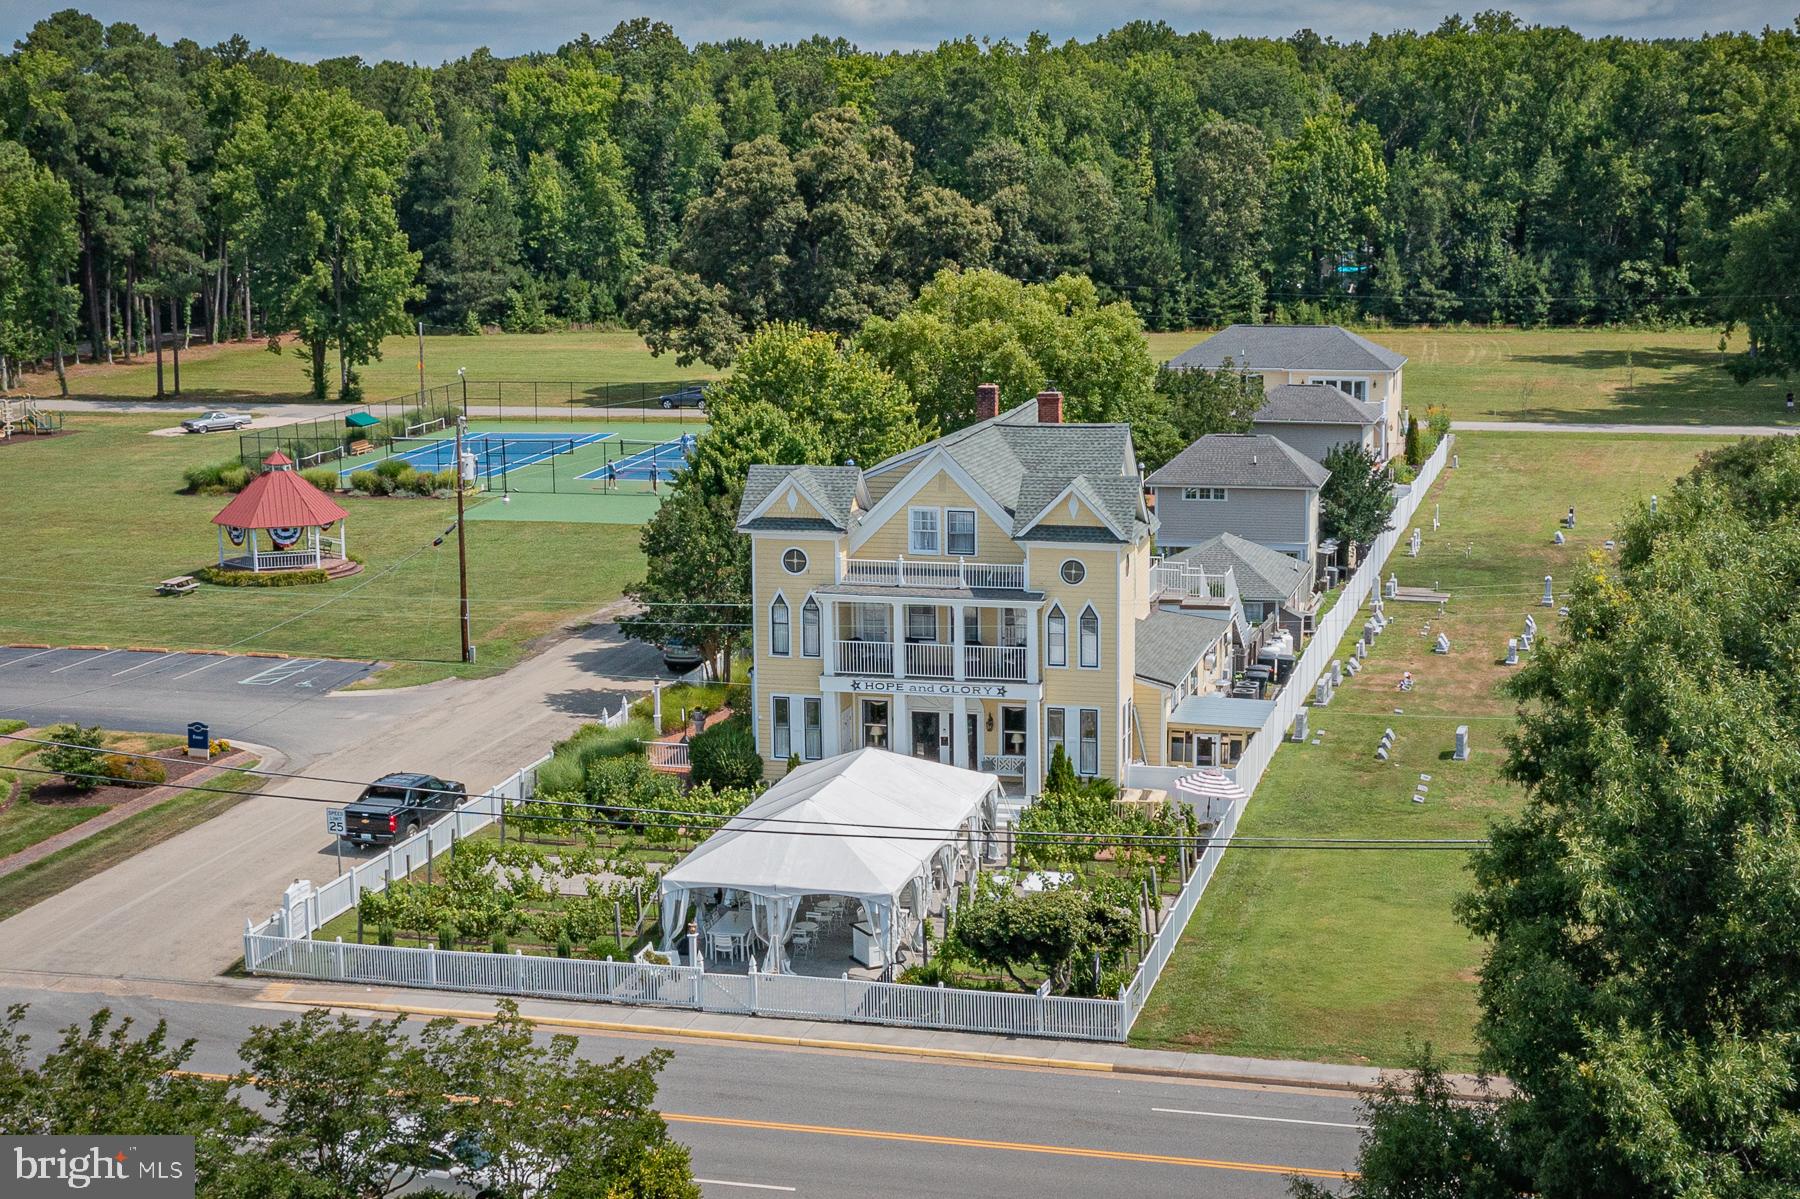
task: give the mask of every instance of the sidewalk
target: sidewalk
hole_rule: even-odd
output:
[[[1120,1044],[959,1033],[885,1025],[798,1020],[620,1005],[519,999],[520,1013],[552,1028],[848,1052],[892,1054],[983,1064],[1143,1075],[1207,1081],[1366,1092],[1378,1085],[1383,1071],[1373,1067],[1148,1050]],[[389,1014],[403,1012],[423,1017],[484,1018],[492,1014],[494,998],[458,993],[275,980],[262,987],[255,1001],[262,1005],[323,1006]],[[1454,1075],[1450,1079],[1461,1094],[1476,1092],[1474,1076]]]

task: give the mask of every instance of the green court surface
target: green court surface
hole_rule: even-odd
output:
[[[537,422],[478,420],[469,422],[467,443],[476,452],[479,478],[469,519],[614,524],[641,524],[654,514],[672,483],[670,455],[658,453],[657,448],[704,429],[691,422],[603,422],[564,418]],[[449,432],[434,432],[336,463],[347,479],[354,471],[370,469],[388,457],[401,456],[419,470],[448,469],[453,459]],[[625,468],[610,485],[600,474],[610,463]],[[652,489],[647,465],[658,461],[657,486]]]

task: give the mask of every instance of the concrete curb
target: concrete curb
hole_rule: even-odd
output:
[[[1364,1094],[1376,1092],[1376,1085],[1335,1079],[1267,1073],[1194,1069],[1126,1063],[802,1036],[640,1024],[549,1015],[525,1015],[533,1025],[598,1032],[900,1056],[988,1065],[1115,1074]],[[472,1020],[491,1019],[491,1013],[466,1009],[442,1008],[358,1000],[309,1000],[284,993],[261,995],[261,1001],[276,1004]],[[1459,1095],[1472,1099],[1478,1094],[1471,1081],[1453,1075]]]

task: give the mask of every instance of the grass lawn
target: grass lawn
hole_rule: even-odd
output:
[[[0,920],[4,920],[111,867],[148,848],[203,823],[241,802],[245,795],[190,790],[0,879]],[[259,777],[231,770],[205,782],[208,788],[251,790],[260,785]]]
[[[0,858],[14,854],[109,810],[106,803],[34,803],[31,798],[38,785],[55,777],[22,770],[6,770],[11,765],[40,766],[33,758],[41,749],[29,741],[0,741]],[[109,732],[105,734],[106,749],[134,753],[156,753],[180,743],[179,739],[168,735]],[[24,721],[0,721],[0,733],[14,733],[25,727]],[[10,804],[3,803],[14,779],[19,791]]]
[[[410,664],[378,677],[388,685],[412,684],[452,674],[491,675],[519,661],[532,640],[618,596],[644,569],[635,525],[546,522],[470,523],[468,539],[478,664],[458,663],[455,541],[431,547],[453,518],[450,502],[411,498],[345,498],[351,550],[367,561],[364,573],[328,584],[294,588],[204,588],[189,598],[160,598],[151,589],[157,580],[190,571],[217,558],[216,532],[210,521],[227,498],[178,495],[183,467],[233,455],[237,442],[217,439],[148,437],[158,418],[81,414],[72,435],[0,449],[0,512],[4,512],[5,551],[0,560],[0,641],[254,650],[390,660]]]
[[[1387,566],[1406,585],[1437,585],[1453,596],[1443,615],[1428,605],[1388,604],[1391,621],[1360,676],[1348,681],[1328,708],[1310,710],[1311,728],[1321,745],[1286,745],[1266,773],[1238,831],[1247,836],[1450,838],[1482,836],[1492,821],[1518,809],[1522,794],[1500,774],[1513,705],[1501,692],[1505,643],[1533,614],[1543,635],[1554,635],[1555,611],[1537,606],[1544,574],[1565,576],[1605,539],[1619,515],[1681,473],[1715,440],[1644,435],[1483,434],[1459,436],[1460,469],[1447,472],[1417,518],[1426,535],[1419,559],[1396,555]],[[1464,854],[1448,851],[1239,850],[1230,851],[1132,1034],[1137,1044],[1251,1056],[1395,1065],[1409,1040],[1429,1040],[1459,1066],[1471,1065],[1480,947],[1454,921],[1451,904],[1468,886]],[[1578,507],[1578,527],[1562,548],[1551,544],[1558,518],[1572,503]],[[1456,725],[1469,724],[1473,757],[1467,764],[1449,761]],[[1398,734],[1391,761],[1376,763],[1372,750],[1386,726]],[[1438,631],[1452,640],[1449,656],[1430,652]],[[1425,804],[1410,801],[1423,774],[1431,775]],[[1417,679],[1412,693],[1395,690],[1406,669]],[[1441,505],[1442,528],[1430,532],[1431,505]]]
[[[426,379],[430,386],[453,382],[457,368],[465,368],[471,381],[520,380],[586,383],[657,381],[707,377],[714,374],[703,365],[678,367],[672,354],[654,358],[637,335],[628,331],[590,331],[541,334],[428,335],[425,341]],[[182,356],[182,392],[188,407],[251,399],[303,401],[311,397],[303,359],[289,345],[276,355],[259,342],[196,348]],[[153,398],[155,391],[154,357],[127,365],[84,365],[70,371],[70,389],[75,398]],[[415,391],[419,380],[416,340],[410,336],[385,339],[382,358],[360,368],[365,396],[375,401]],[[54,379],[46,375],[32,380],[36,392],[47,395],[54,391]],[[165,357],[166,382],[170,367]]]
[[[1793,384],[1770,378],[1739,386],[1720,368],[1717,328],[1656,331],[1569,329],[1367,330],[1370,339],[1408,356],[1403,395],[1413,410],[1443,405],[1456,420],[1511,420],[1562,423],[1771,424],[1800,426],[1800,421],[1786,415],[1782,396]],[[1205,332],[1148,334],[1153,357],[1163,361],[1203,339]],[[1730,349],[1742,350],[1744,335],[1740,330]]]

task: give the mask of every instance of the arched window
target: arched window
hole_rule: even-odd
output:
[[[1067,665],[1067,625],[1066,616],[1059,605],[1054,605],[1049,613],[1047,621],[1047,661],[1050,666],[1062,667]]]
[[[820,657],[821,611],[820,607],[814,598],[810,597],[803,604],[801,616],[802,655],[806,657]]]
[[[771,653],[780,656],[788,656],[791,652],[791,629],[789,608],[784,598],[778,594],[771,605],[770,614]]]
[[[1100,620],[1093,608],[1089,606],[1084,609],[1079,618],[1079,645],[1080,663],[1081,667],[1096,668],[1100,666]]]

